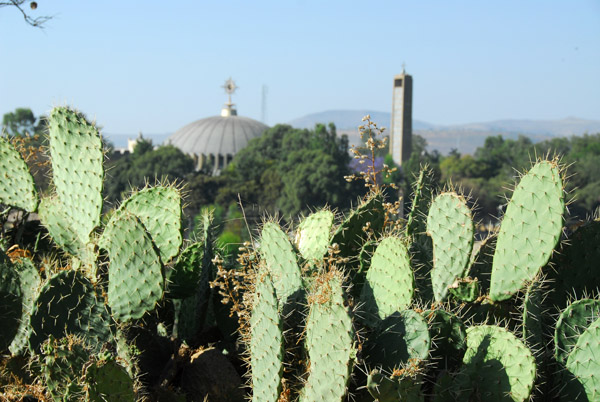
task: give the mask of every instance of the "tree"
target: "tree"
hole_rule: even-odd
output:
[[[27,0],[10,0],[2,1],[0,0],[0,8],[9,6],[14,7],[21,12],[26,23],[34,27],[43,29],[46,22],[53,18],[50,16],[32,17],[29,12],[24,9],[23,4],[27,2]],[[35,1],[29,1],[29,6],[31,10],[36,10],[38,7],[38,3]]]
[[[9,135],[14,136],[23,136],[27,134],[31,135],[38,134],[42,134],[46,125],[46,120],[45,116],[41,116],[39,119],[35,117],[31,109],[27,108],[18,108],[13,112],[8,112],[3,115],[2,125]]]

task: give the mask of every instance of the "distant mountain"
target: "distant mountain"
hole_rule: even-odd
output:
[[[428,141],[429,149],[436,149],[444,155],[454,148],[465,154],[473,153],[477,147],[482,146],[486,137],[494,135],[502,135],[506,138],[516,139],[519,135],[525,135],[535,142],[541,141],[555,137],[600,133],[600,120],[588,120],[571,117],[558,120],[525,120],[509,119],[486,122],[449,125],[436,125],[413,119],[413,127],[414,133],[422,136]],[[288,122],[293,126],[301,128],[312,128],[317,123],[335,123],[339,132],[348,135],[351,143],[356,144],[360,142],[357,128],[362,122],[362,117],[368,114],[374,122],[389,129],[391,117],[391,113],[365,110],[335,110],[311,114]]]

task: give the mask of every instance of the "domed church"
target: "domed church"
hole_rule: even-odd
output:
[[[196,163],[196,170],[204,170],[218,176],[231,161],[234,155],[246,146],[251,139],[261,136],[264,131],[270,127],[253,119],[237,115],[237,110],[231,100],[231,96],[237,88],[234,81],[230,78],[223,87],[228,95],[228,101],[222,109],[220,115],[197,120],[179,129],[167,139],[167,143],[177,147],[183,152],[193,157]]]

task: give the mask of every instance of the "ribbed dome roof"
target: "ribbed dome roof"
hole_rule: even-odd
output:
[[[246,146],[249,140],[258,137],[269,127],[262,123],[253,119],[234,115],[226,116],[214,116],[195,121],[181,128],[168,138],[168,142],[187,154],[206,155],[234,155]]]

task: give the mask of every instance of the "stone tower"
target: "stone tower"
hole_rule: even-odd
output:
[[[394,76],[391,124],[390,147],[390,152],[395,163],[400,166],[410,158],[412,147],[412,97],[413,87],[412,76],[406,74],[403,66],[402,74]]]

